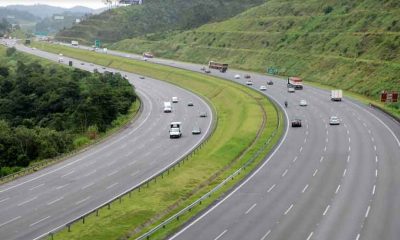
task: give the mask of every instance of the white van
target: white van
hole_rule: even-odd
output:
[[[164,111],[163,109],[164,113],[168,113],[172,112],[172,106],[171,102],[164,102]]]
[[[172,97],[172,103],[178,103],[178,97]]]

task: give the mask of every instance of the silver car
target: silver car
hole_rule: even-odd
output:
[[[329,124],[332,125],[340,125],[340,119],[336,116],[331,116],[329,120]]]

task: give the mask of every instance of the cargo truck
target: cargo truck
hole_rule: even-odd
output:
[[[72,40],[71,43],[72,46],[78,46],[79,44],[79,42],[74,40]]]
[[[303,82],[301,78],[299,77],[289,77],[288,80],[288,84],[287,82],[288,87],[292,87],[297,90],[298,89],[303,89]]]
[[[227,71],[228,68],[228,64],[213,62],[215,61],[210,61],[208,65],[210,69],[216,69],[223,73]]]
[[[341,101],[342,99],[342,90],[331,90],[331,100],[334,101]]]

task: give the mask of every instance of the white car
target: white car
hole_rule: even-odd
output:
[[[178,97],[172,97],[172,103],[178,103]]]
[[[301,100],[299,104],[301,106],[307,106],[307,101],[305,100]]]
[[[292,87],[289,87],[288,90],[289,93],[294,93],[295,91],[296,90]]]
[[[260,87],[260,91],[266,91],[267,89],[265,85],[261,85]]]
[[[340,119],[336,116],[331,116],[329,120],[329,124],[332,125],[340,125]]]
[[[240,75],[238,74],[237,74],[233,77],[236,79],[240,79]]]
[[[251,80],[247,80],[249,81],[246,81],[246,85],[250,86],[254,84],[253,83]]]

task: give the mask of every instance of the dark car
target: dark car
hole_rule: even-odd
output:
[[[205,73],[210,73],[211,72],[208,68],[207,70],[206,68]]]
[[[272,82],[271,80],[266,83],[269,85],[273,85],[273,80]]]
[[[204,118],[207,117],[207,113],[206,112],[202,112],[201,114],[200,112],[200,117]]]
[[[194,106],[193,102],[188,102],[187,106]]]
[[[244,77],[246,79],[248,79],[252,77],[248,74],[245,74]]]
[[[298,118],[294,119],[291,121],[292,128],[293,127],[301,127],[302,126],[301,119],[296,119]]]
[[[201,128],[198,126],[194,126],[192,130],[192,134],[195,135],[201,134]]]

